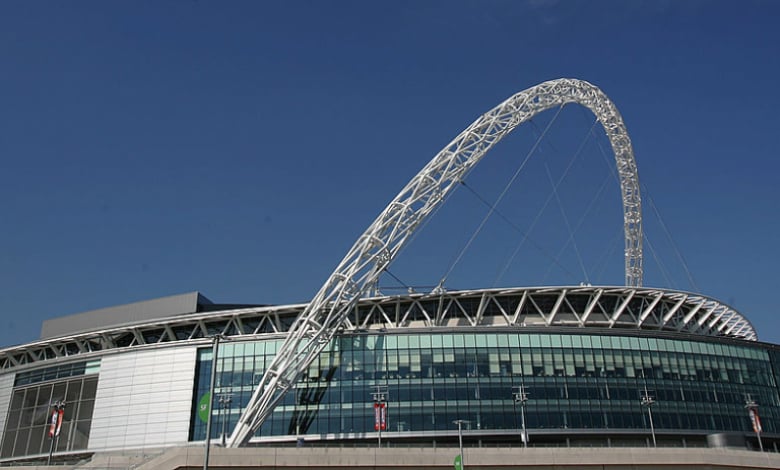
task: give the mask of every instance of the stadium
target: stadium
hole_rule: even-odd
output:
[[[103,456],[144,455],[127,468],[195,468],[194,459],[208,460],[207,434],[219,467],[295,468],[382,467],[431,468],[452,466],[453,447],[465,448],[469,468],[520,468],[516,452],[524,452],[526,464],[550,464],[549,448],[574,450],[568,465],[585,462],[658,468],[682,462],[693,468],[772,468],[778,467],[780,346],[761,342],[749,319],[726,304],[702,294],[643,286],[641,204],[631,144],[618,111],[598,88],[576,79],[547,81],[513,96],[475,121],[416,175],[358,240],[310,303],[294,305],[219,304],[196,292],[76,314],[43,322],[40,340],[0,350],[0,464],[53,462],[87,468]],[[544,286],[450,291],[439,286],[427,293],[380,294],[375,283],[419,225],[442,203],[461,179],[501,138],[535,114],[569,102],[591,109],[607,133],[615,156],[623,196],[626,286]],[[167,452],[185,452],[181,465],[153,463]],[[261,456],[288,449],[290,453],[268,465]],[[625,458],[605,450],[649,449]],[[674,458],[658,463],[657,446]],[[394,449],[407,448],[406,464]],[[723,454],[706,453],[713,446]]]

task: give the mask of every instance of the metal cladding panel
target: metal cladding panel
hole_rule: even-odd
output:
[[[15,374],[12,373],[0,376],[0,437],[4,434],[7,415],[13,389]]]
[[[105,308],[43,321],[41,332],[41,339],[52,338],[106,327],[119,325],[189,313],[196,313],[199,301],[209,303],[208,299],[196,292],[189,293]]]
[[[188,440],[197,348],[189,346],[136,352],[109,356],[102,359],[88,450],[106,450],[155,447],[186,444]]]

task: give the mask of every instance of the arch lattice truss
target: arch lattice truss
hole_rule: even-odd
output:
[[[577,103],[591,110],[604,128],[614,153],[620,180],[624,212],[626,285],[635,287],[642,286],[642,245],[641,206],[637,170],[629,137],[618,110],[601,90],[589,83],[574,79],[558,79],[539,84],[514,95],[480,117],[443,149],[411,180],[357,241],[330,277],[296,321],[280,351],[263,376],[231,436],[229,444],[232,448],[246,443],[305,370],[342,326],[348,313],[370,288],[416,229],[444,200],[465,176],[495,144],[519,125],[543,111],[570,103]]]

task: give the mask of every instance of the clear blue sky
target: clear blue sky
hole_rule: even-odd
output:
[[[646,285],[693,290],[672,246],[680,250],[699,290],[734,306],[750,318],[764,341],[780,342],[776,325],[778,269],[778,196],[780,3],[771,1],[448,1],[77,2],[6,1],[0,4],[0,343],[1,347],[37,339],[43,319],[124,303],[197,290],[222,303],[289,303],[309,300],[355,240],[400,189],[438,150],[481,114],[514,93],[548,79],[573,76],[597,84],[618,105],[633,141],[642,185],[648,189],[674,244],[646,203],[647,235],[658,253],[647,252]],[[527,250],[497,282],[496,274],[521,235],[499,219],[493,219],[446,284],[451,288],[591,282],[622,283],[620,200],[614,180],[599,199],[593,195],[610,171],[594,137],[561,193],[564,218],[555,198],[530,236],[538,246],[558,236],[558,245]],[[473,194],[462,188],[390,269],[407,284],[435,284],[486,212]],[[575,108],[566,108],[501,211],[524,230],[550,193],[550,185],[589,128],[591,118]],[[467,183],[482,197],[493,201],[534,140],[534,126],[527,124],[494,150]],[[577,234],[583,263],[566,239],[585,211],[589,217]],[[551,118],[548,114],[534,123],[541,130]]]

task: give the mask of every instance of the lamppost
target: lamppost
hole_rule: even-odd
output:
[[[653,447],[657,447],[656,436],[655,437],[654,427],[651,408],[656,402],[655,398],[649,394],[646,386],[640,397],[641,399],[641,405],[646,407],[647,409],[651,431],[652,438],[653,442]]]
[[[212,366],[209,389],[209,403],[206,430],[205,451],[203,469],[208,470],[210,447],[212,417],[213,395],[215,387],[216,375],[216,371],[218,363],[218,359],[219,345],[221,340],[225,339],[225,336],[219,333],[212,336]]]
[[[50,450],[47,462],[47,466],[51,465],[52,456],[55,445],[59,437],[64,415],[65,406],[66,404],[64,400],[57,400],[53,405],[53,409],[51,418],[49,431],[48,434],[51,439]]]
[[[452,422],[455,424],[458,426],[459,454],[460,460],[460,466],[458,466],[457,461],[455,465],[456,469],[461,470],[465,470],[465,463],[463,454],[462,433],[462,425],[465,424],[467,425],[471,423],[470,421],[458,419]]]
[[[233,393],[222,393],[219,397],[219,402],[221,410],[221,415],[222,427],[221,431],[222,439],[222,448],[226,447],[226,430],[227,418],[226,414],[229,407],[232,401]]]
[[[375,424],[375,428],[378,432],[378,447],[381,448],[381,438],[382,430],[386,429],[387,423],[386,405],[388,394],[388,386],[377,385],[374,392],[371,394],[374,402]]]
[[[518,386],[514,386],[512,392],[515,418],[517,414],[516,410],[518,402],[521,406],[521,415],[522,435],[522,439],[524,448],[527,448],[528,438],[526,427],[525,414],[525,410],[526,404],[528,400],[528,396],[525,390],[523,384]]]
[[[759,406],[752,398],[750,394],[747,394],[745,402],[745,407],[748,411],[754,431],[756,434],[761,452],[763,452],[763,446],[761,436],[762,428],[758,411]]]

